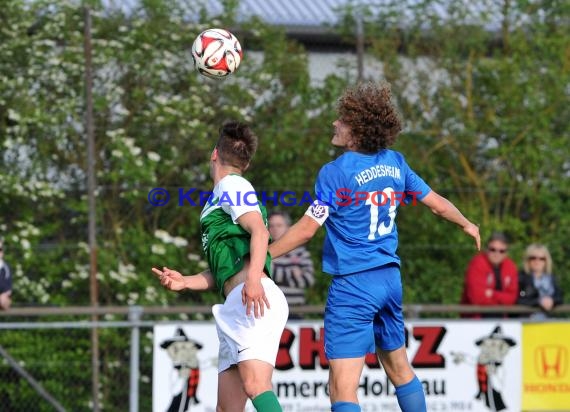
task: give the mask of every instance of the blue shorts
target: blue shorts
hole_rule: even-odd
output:
[[[402,307],[402,286],[399,266],[394,264],[384,266],[370,270],[343,276],[334,276],[329,289],[324,318],[325,352],[328,359],[363,357],[368,353],[374,353],[376,347],[388,351],[398,349],[404,345],[405,339],[404,321]]]

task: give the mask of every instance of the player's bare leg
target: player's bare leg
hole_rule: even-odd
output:
[[[380,349],[377,349],[377,353],[379,360],[384,368],[387,375],[394,386],[399,386],[409,382],[415,376],[408,360],[406,351],[404,347],[391,351],[384,351]]]
[[[241,378],[237,367],[234,366],[218,374],[218,398],[216,410],[218,412],[244,412],[245,407],[248,396],[244,390]]]
[[[280,412],[282,409],[274,392],[273,392],[271,379],[274,370],[273,366],[266,362],[258,360],[247,360],[239,363],[238,367],[245,392],[252,402],[258,412]]]
[[[334,410],[334,404],[340,402],[347,402],[358,405],[357,390],[360,383],[360,378],[364,365],[365,357],[357,358],[330,359],[329,363],[329,376],[330,398]]]
[[[377,348],[377,355],[390,380],[395,387],[399,405],[403,412],[425,412],[426,408],[425,397],[422,386],[412,369],[407,357],[406,348],[404,346],[392,351],[384,351]]]

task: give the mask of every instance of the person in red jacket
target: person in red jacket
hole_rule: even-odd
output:
[[[476,305],[514,305],[518,297],[518,270],[515,262],[508,257],[508,239],[503,233],[494,233],[488,240],[486,250],[474,256],[467,267],[461,303]],[[487,313],[483,314],[469,314],[463,316],[476,318],[487,317],[507,317],[503,314],[497,313]]]

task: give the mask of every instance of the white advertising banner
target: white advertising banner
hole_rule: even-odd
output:
[[[492,411],[521,412],[521,323],[514,321],[411,321],[406,324],[408,356],[424,388],[429,411]],[[162,325],[154,327],[153,394],[153,412],[192,411],[215,412],[217,391],[217,364],[218,342],[214,323],[202,322],[189,322],[176,325]],[[274,387],[285,412],[329,411],[328,386],[328,364],[324,354],[323,328],[322,321],[296,321],[288,323],[282,337],[273,378]],[[367,357],[358,394],[363,412],[399,411],[394,389],[372,354]],[[247,410],[252,412],[253,406],[248,403]]]

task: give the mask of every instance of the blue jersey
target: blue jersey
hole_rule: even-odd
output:
[[[323,272],[335,275],[345,275],[379,267],[391,263],[399,264],[400,260],[396,253],[398,245],[398,236],[395,220],[398,208],[402,202],[412,204],[424,198],[432,189],[409,167],[401,153],[386,149],[374,154],[365,154],[349,151],[321,168],[314,188],[321,205],[314,205],[306,212],[320,223],[324,220],[326,235],[323,250]]]

